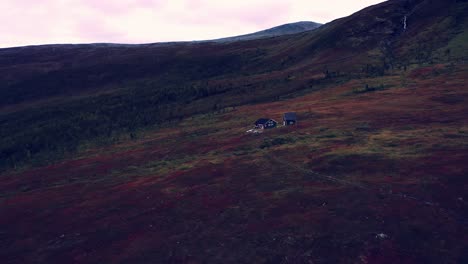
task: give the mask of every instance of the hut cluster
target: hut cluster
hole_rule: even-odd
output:
[[[271,118],[259,118],[254,124],[254,128],[247,131],[248,132],[256,133],[260,133],[264,131],[265,129],[269,129],[274,128],[278,126],[278,122],[275,120]],[[287,126],[296,125],[297,123],[297,116],[295,112],[289,112],[283,114],[283,126]]]

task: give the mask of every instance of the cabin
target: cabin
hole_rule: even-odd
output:
[[[295,112],[288,112],[290,113],[285,113],[283,116],[283,124],[284,126],[295,125],[297,124],[297,116]]]
[[[255,128],[258,129],[268,129],[273,128],[277,126],[277,122],[275,120],[267,118],[259,118],[255,123]]]

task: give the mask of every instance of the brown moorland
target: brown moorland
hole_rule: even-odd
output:
[[[460,263],[466,256],[468,241],[466,237],[466,205],[468,158],[467,90],[464,82],[468,69],[467,65],[457,65],[452,71],[429,78],[422,78],[420,74],[452,66],[436,65],[410,71],[412,85],[402,86],[400,75],[353,81],[318,92],[277,102],[238,107],[229,111],[196,116],[186,119],[172,127],[146,132],[142,138],[113,145],[89,150],[80,157],[45,167],[4,175],[0,184],[2,195],[0,208],[2,232],[2,259],[9,263],[58,263],[72,260],[77,263],[218,262],[292,262],[346,263],[350,260],[361,263]],[[258,115],[280,119],[282,113],[291,110],[298,112],[299,122],[296,127],[280,127],[255,136],[244,133]],[[354,93],[362,82],[386,82],[391,88],[365,93]]]
[[[310,32],[268,39],[224,44],[203,43],[130,46],[41,46],[0,50],[0,137],[0,261],[7,264],[24,263],[468,263],[468,183],[467,24],[468,1],[394,0],[374,6]],[[280,121],[284,112],[297,112],[298,125],[267,130],[259,134],[245,133],[260,116]],[[406,14],[410,19],[409,29],[402,31],[401,20]]]

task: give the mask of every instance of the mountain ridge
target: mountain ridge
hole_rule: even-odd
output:
[[[210,41],[219,42],[226,42],[239,41],[252,40],[256,39],[273,37],[286,35],[300,33],[316,29],[323,25],[319,23],[308,21],[301,21],[297,22],[284,24],[267,29],[252,33],[237,36],[221,38],[212,40]]]
[[[85,45],[101,47],[123,47],[146,46],[158,46],[180,44],[192,44],[211,42],[217,42],[222,43],[236,41],[252,40],[294,34],[317,29],[324,24],[308,21],[298,21],[300,22],[295,22],[283,24],[270,28],[251,33],[235,36],[218,38],[216,39],[198,40],[176,41],[168,41],[144,43],[127,44],[123,43],[100,42],[94,43],[74,43],[52,44],[40,44],[19,46],[0,48],[0,50],[28,48],[35,47],[55,47],[57,48],[69,46],[71,47],[76,46],[87,46]]]

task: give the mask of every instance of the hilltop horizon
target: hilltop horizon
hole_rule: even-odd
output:
[[[326,1],[328,2],[297,0],[277,1],[255,0],[243,2],[203,0],[183,0],[167,1],[163,0],[109,1],[72,0],[65,2],[57,0],[49,0],[41,2],[29,0],[18,1],[10,0],[0,2],[0,8],[7,11],[0,18],[0,48],[53,44],[112,43],[133,44],[209,40],[242,35],[297,21],[313,21],[323,24],[339,18],[347,16],[365,7],[382,2],[381,0],[365,0],[357,2],[341,2],[337,0]]]
[[[214,42],[226,42],[244,40],[251,40],[265,38],[298,33],[316,29],[324,24],[322,24],[311,21],[299,21],[295,22],[292,22],[279,25],[269,28],[258,31],[240,35],[223,37],[221,38],[201,40],[172,41],[161,42],[141,43],[115,43],[109,42],[87,43],[59,43],[41,44],[20,46],[6,47],[0,47],[0,49],[10,49],[27,47],[38,46],[53,46],[76,45],[91,45],[114,46],[126,46],[149,45],[165,44],[184,43],[191,43]]]

